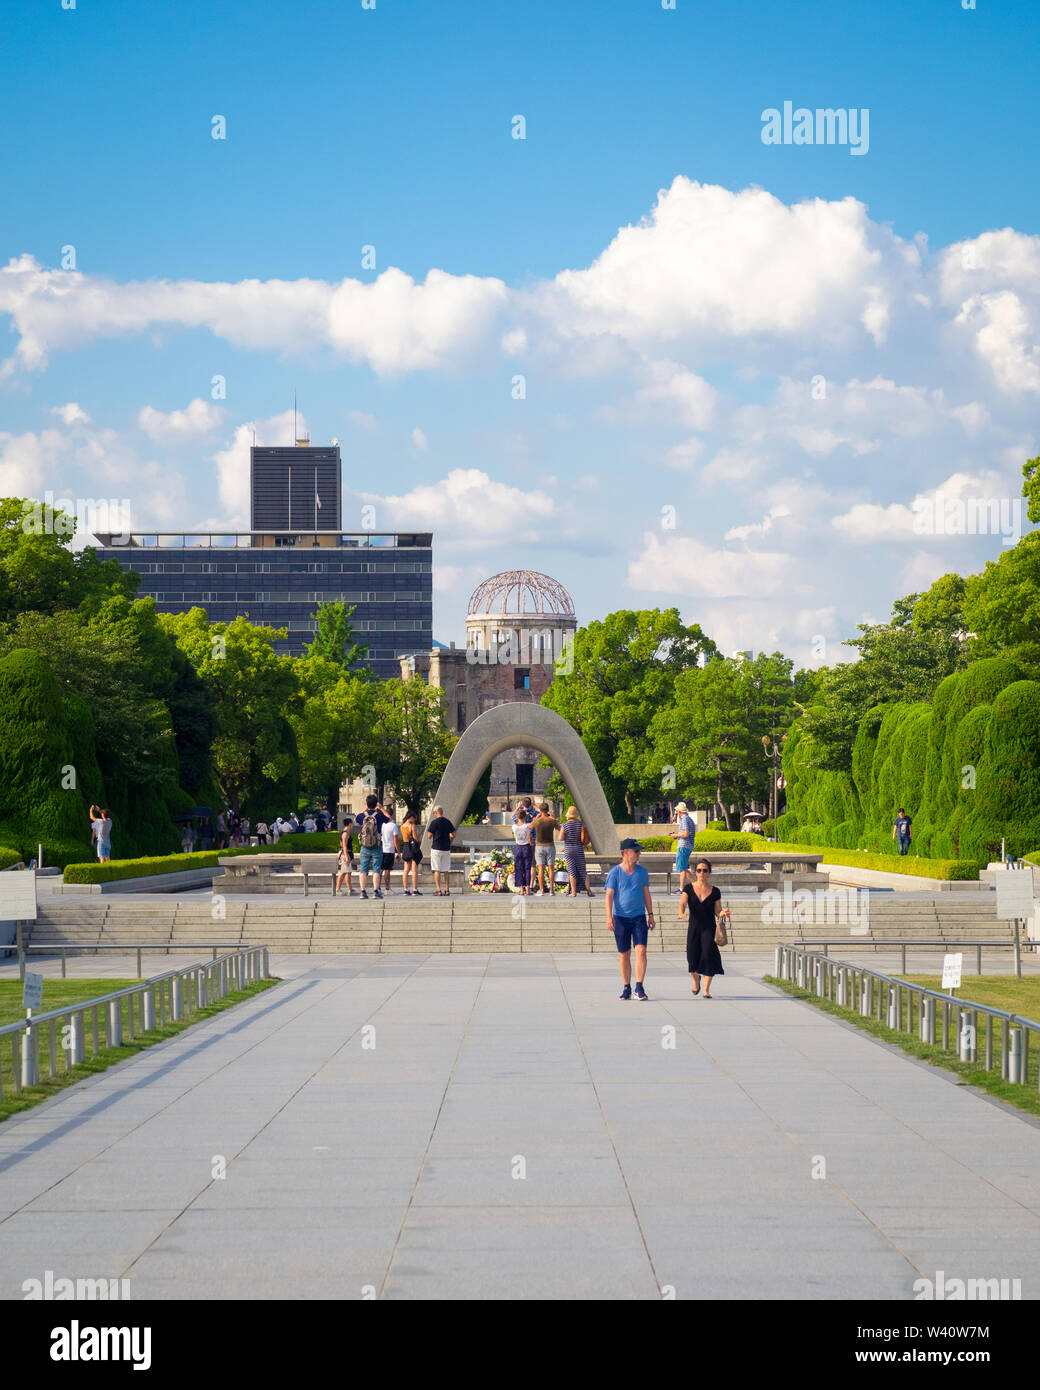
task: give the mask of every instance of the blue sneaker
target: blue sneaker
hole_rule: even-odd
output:
[[[648,997],[641,982],[637,982],[635,986],[634,997],[638,1000],[646,1001]]]
[[[632,991],[631,986],[626,984],[623,988],[619,998],[622,1000],[630,1000],[632,997]]]

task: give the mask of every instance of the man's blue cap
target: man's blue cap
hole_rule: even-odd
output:
[[[620,849],[623,851],[627,849],[635,850],[641,852],[641,847],[636,839],[632,838],[627,838],[621,842]]]

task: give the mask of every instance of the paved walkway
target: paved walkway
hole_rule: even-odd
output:
[[[0,1297],[19,1298],[29,1277],[129,1278],[133,1298],[660,1298],[880,1298],[911,1299],[918,1278],[1019,1278],[1024,1299],[1040,1294],[1040,1128],[760,983],[748,958],[734,959],[712,1002],[691,998],[680,956],[654,959],[647,1004],[617,1000],[616,963],[608,956],[492,955],[283,957],[273,962],[285,983],[0,1126]]]

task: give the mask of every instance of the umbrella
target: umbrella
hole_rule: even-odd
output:
[[[213,814],[212,808],[200,806],[197,806],[192,813],[193,816],[208,816]]]
[[[180,815],[173,818],[174,822],[177,823],[189,822],[193,820],[194,816],[190,813],[185,815]]]

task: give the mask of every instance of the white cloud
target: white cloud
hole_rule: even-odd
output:
[[[617,334],[635,343],[670,342],[689,334],[716,339],[761,334],[789,335],[810,332],[830,337],[847,338],[849,322],[858,320],[877,343],[884,339],[889,291],[884,263],[886,254],[903,274],[908,248],[870,220],[864,205],[849,197],[834,203],[815,198],[789,207],[764,190],[751,188],[738,192],[678,177],[659,195],[652,213],[637,226],[626,226],[588,269],[562,271],[542,294],[542,307],[566,333],[582,335]]]
[[[358,410],[352,410],[347,413],[347,420],[355,429],[366,431],[371,431],[377,428],[377,424],[376,417],[372,414]]]
[[[158,443],[169,444],[193,441],[217,429],[225,412],[219,407],[198,397],[192,400],[184,409],[163,413],[150,406],[143,407],[138,416],[138,425],[149,438]]]
[[[693,472],[705,449],[704,441],[694,436],[668,450],[664,460],[667,467],[682,472]]]
[[[746,541],[753,536],[761,536],[767,534],[773,530],[774,522],[779,519],[789,517],[791,513],[789,508],[783,505],[771,508],[761,523],[755,523],[734,527],[725,532],[724,539],[729,540],[742,540]]]
[[[230,443],[214,455],[220,501],[227,514],[224,518],[209,518],[196,524],[199,529],[248,529],[251,523],[250,508],[250,449],[255,440],[256,445],[287,445],[293,438],[294,419],[300,438],[309,434],[303,413],[287,410],[266,420],[246,422],[238,426]]]
[[[366,363],[380,375],[448,367],[473,360],[492,339],[495,322],[507,298],[503,282],[431,269],[421,285],[396,267],[386,270],[371,284],[349,279],[334,283],[312,280],[247,280],[236,283],[177,281],[117,282],[79,272],[47,269],[25,254],[0,269],[0,314],[10,314],[19,339],[14,356],[4,363],[2,372],[45,369],[50,352],[78,348],[99,338],[138,335],[157,328],[204,328],[236,345],[285,353],[307,352],[322,343],[353,361]]]
[[[704,429],[710,426],[718,398],[718,392],[704,379],[673,361],[665,360],[649,364],[650,383],[638,392],[637,399],[641,402],[663,402],[672,407],[683,425],[696,429]]]
[[[957,324],[970,329],[973,335],[975,353],[989,368],[998,387],[1009,394],[1027,393],[1040,394],[1040,347],[1036,342],[1036,330],[1026,306],[1016,293],[1009,290],[990,295],[976,296],[966,301],[957,317]]]
[[[363,500],[378,504],[383,525],[390,529],[411,528],[436,531],[439,545],[448,542],[460,546],[479,546],[504,537],[519,542],[541,537],[544,525],[556,517],[555,501],[541,489],[518,488],[492,479],[487,473],[477,469],[454,469],[441,481],[420,485],[404,495],[361,494]]]
[[[419,451],[426,451],[428,446],[427,437],[419,427],[415,427],[412,431],[411,437],[414,447]]]
[[[767,596],[777,592],[795,574],[796,566],[793,556],[775,552],[736,551],[724,549],[713,543],[675,534],[663,538],[652,532],[645,532],[642,553],[628,563],[627,582],[629,588],[653,593],[684,594],[694,597],[731,598]]]
[[[972,533],[959,530],[946,519],[948,507],[972,501],[981,504],[1010,503],[1015,500],[1017,489],[1009,487],[1008,482],[994,471],[983,471],[977,474],[954,473],[936,487],[918,492],[909,504],[893,503],[885,505],[858,502],[846,512],[832,518],[831,526],[852,544],[871,544],[883,541],[920,540],[923,535],[934,535],[944,538]],[[1012,517],[1015,509],[1005,506],[1005,512]]]
[[[58,416],[66,425],[72,425],[77,423],[92,424],[91,417],[75,402],[70,402],[60,407],[52,407],[51,413]]]

